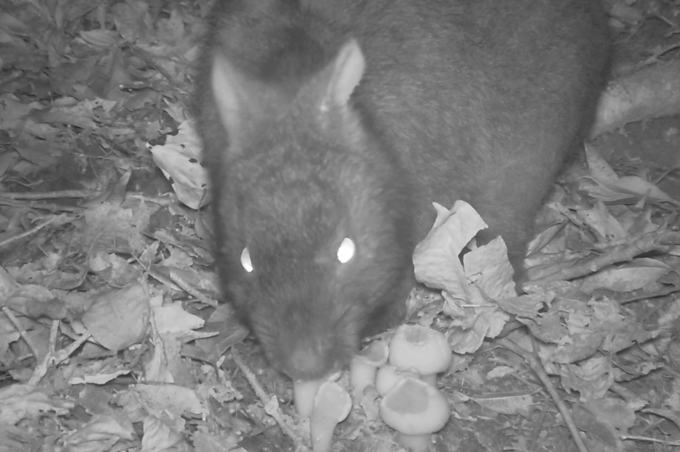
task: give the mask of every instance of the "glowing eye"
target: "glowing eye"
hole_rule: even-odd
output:
[[[253,266],[251,260],[250,254],[248,249],[247,247],[243,249],[240,260],[242,266],[246,272],[251,273],[253,270]]]
[[[355,245],[353,241],[349,238],[344,238],[338,249],[337,253],[337,257],[340,263],[346,263],[350,261],[353,257],[355,253]]]

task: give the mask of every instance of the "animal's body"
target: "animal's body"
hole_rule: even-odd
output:
[[[417,242],[424,237],[434,221],[433,200],[449,207],[459,198],[471,202],[490,226],[490,233],[503,235],[515,266],[522,259],[537,210],[569,153],[579,145],[590,125],[607,70],[609,44],[605,18],[597,0],[216,0],[200,66],[197,95],[198,121],[211,178],[216,214],[217,258],[225,295],[256,333],[271,364],[296,379],[317,378],[348,362],[363,335],[380,331],[400,320],[404,300],[413,283],[412,253]]]

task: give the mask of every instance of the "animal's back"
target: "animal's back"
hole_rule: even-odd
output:
[[[200,71],[198,99],[199,124],[211,173],[216,207],[220,270],[227,294],[258,335],[271,362],[295,378],[313,378],[347,362],[362,335],[397,318],[412,278],[410,255],[416,242],[424,237],[433,220],[432,200],[450,206],[456,199],[468,200],[506,241],[517,264],[532,231],[533,217],[564,159],[586,134],[606,71],[608,46],[605,18],[594,0],[368,0],[218,0]],[[357,248],[349,262],[339,262],[336,252],[347,237]],[[256,268],[251,274],[242,269],[244,249]]]
[[[531,238],[534,215],[566,157],[578,146],[588,131],[602,86],[608,61],[608,33],[600,2],[587,0],[552,1],[548,0],[397,1],[409,13],[401,15],[401,22],[382,12],[389,2],[368,2],[377,5],[369,20],[357,23],[367,44],[362,48],[373,71],[369,69],[358,91],[376,114],[377,125],[402,157],[419,190],[418,210],[419,238],[430,228],[434,216],[432,200],[449,207],[458,199],[466,199],[479,211],[495,232],[503,235],[515,263],[521,262],[527,241]]]

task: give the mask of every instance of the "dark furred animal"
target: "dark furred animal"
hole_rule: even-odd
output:
[[[271,364],[295,379],[313,379],[347,363],[364,335],[385,329],[403,316],[403,302],[413,282],[411,255],[416,243],[425,236],[435,218],[432,200],[451,207],[456,199],[468,200],[491,226],[491,233],[503,235],[515,264],[521,261],[537,210],[569,151],[577,147],[588,130],[607,69],[609,44],[605,18],[597,0],[216,0],[200,66],[196,105],[216,207],[217,260],[225,295],[256,333]]]

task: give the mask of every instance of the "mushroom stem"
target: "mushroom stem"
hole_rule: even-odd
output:
[[[370,344],[353,357],[350,366],[350,373],[351,383],[355,393],[361,393],[365,387],[375,384],[376,374],[378,368],[386,363],[388,358],[389,350],[387,343],[381,340],[377,340]]]
[[[406,449],[415,452],[428,452],[429,448],[429,443],[433,434],[411,435],[397,432],[397,438],[400,445]]]
[[[426,375],[422,375],[421,378],[422,381],[432,386],[436,387],[436,380],[437,374],[430,374]]]
[[[351,399],[348,393],[341,386],[334,382],[330,381],[325,381],[319,388],[315,398],[313,412],[310,419],[310,427],[313,450],[316,452],[328,452],[331,448],[333,433],[336,425],[347,417],[351,409]]]
[[[332,422],[327,418],[320,421],[315,427],[314,432],[312,435],[312,446],[314,452],[323,452],[330,451],[331,448],[334,429],[337,424]]]
[[[359,358],[351,361],[350,365],[351,385],[357,393],[361,393],[365,387],[374,384],[377,368],[368,364]]]
[[[312,412],[316,395],[320,385],[323,380],[311,380],[307,381],[294,381],[293,385],[294,403],[296,410],[299,416],[305,418],[309,417]]]

